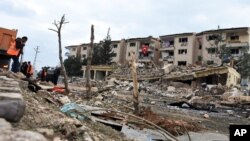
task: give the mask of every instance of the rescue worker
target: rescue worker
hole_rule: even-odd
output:
[[[21,67],[21,71],[26,77],[27,73],[28,65],[26,61],[22,63]]]
[[[29,60],[28,64],[26,77],[29,78],[33,75],[33,68]]]
[[[56,67],[55,71],[54,69],[53,77],[53,81],[54,85],[57,85],[58,79],[60,74],[61,68],[60,67]]]
[[[45,81],[47,76],[47,71],[46,67],[44,67],[42,68],[41,77],[41,81]]]
[[[7,51],[7,55],[8,53],[11,57],[13,61],[11,71],[16,73],[17,72],[21,71],[19,69],[20,64],[19,63],[19,58],[20,54],[23,54],[23,49],[28,39],[25,35],[24,37],[20,38],[19,37],[11,42],[10,45],[9,49]]]

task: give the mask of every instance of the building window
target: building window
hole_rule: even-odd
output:
[[[115,44],[114,43],[113,48],[117,48],[118,46],[119,45]]]
[[[217,40],[219,37],[219,35],[209,35],[208,37],[208,41],[213,40]]]
[[[76,48],[72,48],[72,51],[76,51]]]
[[[231,35],[230,38],[231,41],[238,41],[239,39],[239,35]]]
[[[187,64],[187,62],[185,61],[178,61],[178,66],[186,66]]]
[[[130,52],[128,52],[128,56],[130,56]]]
[[[184,38],[179,38],[179,42],[181,43],[185,43],[188,42],[188,38],[186,37]]]
[[[187,54],[187,49],[179,49],[178,52],[178,54]]]
[[[169,41],[169,45],[172,46],[174,45],[174,41]]]
[[[216,48],[209,48],[207,49],[208,53],[209,54],[215,54],[217,50]]]
[[[83,47],[83,50],[87,50],[87,47]]]
[[[207,63],[209,65],[214,64],[214,61],[212,60],[208,60]]]
[[[133,42],[131,44],[130,42],[130,47],[133,47],[137,45],[135,44],[137,43]]]
[[[174,56],[174,52],[169,52],[169,56]]]
[[[239,54],[239,49],[231,49],[231,54]]]
[[[114,57],[118,56],[117,55],[117,53],[114,53]]]
[[[202,49],[202,45],[200,43],[199,48],[200,51]]]
[[[82,58],[86,58],[86,54],[84,54],[83,53]]]

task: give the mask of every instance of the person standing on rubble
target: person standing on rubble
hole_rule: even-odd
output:
[[[26,76],[27,75],[27,71],[28,65],[26,61],[24,62],[23,62],[21,66],[21,70],[20,71]]]
[[[26,36],[21,37],[23,38],[19,38],[19,37],[14,40],[10,43],[10,46],[8,50],[7,51],[7,55],[8,53],[11,57],[13,61],[11,71],[15,73],[19,72],[20,71],[19,68],[20,64],[19,61],[19,57],[22,53],[23,55],[23,49],[28,39]]]
[[[43,67],[41,73],[41,81],[45,81],[47,77],[47,71],[46,67]]]
[[[61,68],[60,67],[56,67],[55,71],[54,69],[53,77],[53,81],[54,85],[57,85],[58,80],[61,70]]]
[[[30,61],[29,60],[27,67],[28,65],[27,70],[27,72],[26,77],[29,78],[33,75],[33,68]]]

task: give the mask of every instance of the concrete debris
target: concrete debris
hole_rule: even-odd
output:
[[[227,113],[232,116],[233,114],[234,116],[234,111],[232,110],[226,110]]]
[[[32,81],[42,89],[38,90],[27,89],[30,84],[30,80],[21,80],[23,75],[4,72],[4,74],[0,72],[0,99],[0,116],[6,119],[0,119],[0,130],[5,129],[8,136],[11,132],[14,135],[21,132],[27,136],[34,134],[39,134],[36,136],[46,140],[46,137],[51,140],[57,141],[72,140],[85,140],[89,141],[96,140],[128,140],[127,138],[142,140],[165,140],[164,135],[155,129],[147,129],[149,128],[145,121],[148,121],[166,133],[170,132],[170,135],[180,136],[187,132],[191,131],[196,132],[206,130],[218,130],[221,132],[227,132],[228,125],[233,122],[242,123],[246,123],[250,115],[249,105],[250,101],[249,97],[239,88],[229,87],[223,82],[219,81],[211,84],[205,81],[208,74],[216,74],[216,70],[222,74],[228,70],[228,68],[222,67],[213,67],[212,69],[200,66],[180,67],[173,68],[170,64],[165,70],[159,69],[138,69],[138,87],[140,106],[140,113],[137,115],[133,115],[133,85],[129,69],[121,69],[114,74],[109,76],[108,81],[92,81],[93,90],[91,95],[86,96],[85,79],[76,77],[71,79],[69,85],[71,92],[69,95],[53,91],[54,85],[46,82],[39,82]],[[6,120],[11,121],[10,117],[18,117],[15,121],[19,121],[17,130],[13,131],[12,127]],[[24,110],[17,114],[10,115],[11,110],[20,112],[17,108],[25,108],[20,105],[14,105],[21,102],[26,103],[26,110],[27,110],[23,116]],[[2,108],[4,104],[11,108],[8,112],[4,111],[7,108]],[[18,128],[23,129],[30,129],[39,133],[20,130]],[[164,71],[170,74],[163,76],[160,72]],[[105,112],[99,109],[108,109]],[[63,86],[59,84],[58,88]],[[141,137],[145,134],[145,138]],[[19,100],[18,102],[12,102]]]
[[[104,104],[100,101],[97,101],[93,104],[96,106],[102,106]]]
[[[12,128],[11,124],[4,119],[2,118],[0,118],[0,130],[10,130]]]
[[[176,91],[175,87],[171,86],[168,86],[167,89],[168,92],[172,92]]]
[[[53,136],[54,134],[54,130],[53,129],[41,128],[37,128],[36,130],[40,133],[46,136]]]
[[[28,141],[47,141],[47,139],[42,135],[38,133],[32,131],[20,130],[16,130],[12,128],[11,124],[4,119],[0,118],[0,141],[9,141],[16,140],[25,141],[23,140]]]
[[[59,97],[59,99],[58,99],[61,104],[66,104],[71,102],[69,98],[67,97],[69,96],[61,96],[63,97]]]
[[[187,136],[190,136],[191,140],[194,141],[216,141],[214,140],[221,141],[225,141],[229,140],[229,137],[227,135],[219,133],[209,132],[199,132],[201,133],[193,132],[189,132],[188,134],[190,135],[183,135],[179,137],[178,138],[179,141],[187,141],[189,137]]]
[[[103,96],[99,95],[95,98],[98,100],[102,101],[104,99]]]
[[[116,91],[112,91],[111,94],[117,96],[118,94]]]
[[[207,114],[202,115],[204,116],[204,118],[208,119],[209,117],[209,115]]]
[[[25,109],[26,106],[22,96],[22,92],[19,86],[19,83],[13,79],[5,76],[0,76],[0,86],[1,84],[0,91],[0,97],[1,101],[0,102],[0,117],[4,118],[9,121],[16,122],[18,122],[22,117],[24,113]]]
[[[154,105],[157,103],[155,101],[151,101],[151,104]]]

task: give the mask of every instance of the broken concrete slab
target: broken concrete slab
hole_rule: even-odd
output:
[[[9,122],[8,123],[5,119],[1,118],[0,119],[0,141],[11,141],[15,140],[22,141],[47,141],[47,139],[42,135],[38,133],[32,131],[20,130],[14,130]]]
[[[229,140],[228,136],[223,134],[210,132],[197,133],[195,132],[189,132],[189,135],[192,141],[217,141],[215,140],[220,141],[227,141]],[[189,140],[189,139],[188,135],[184,135],[177,137],[179,140],[180,141],[185,141]]]
[[[40,133],[45,135],[48,136],[53,136],[54,134],[54,130],[53,129],[43,128],[37,128],[36,130]]]
[[[14,122],[18,122],[22,117],[24,113],[26,105],[25,104],[23,100],[2,100],[4,101],[0,101],[0,117],[4,118],[9,121]]]
[[[0,130],[5,129],[3,130],[8,130],[12,128],[11,124],[4,119],[2,118],[0,118]]]
[[[42,135],[38,133],[31,131],[19,130],[15,131],[9,130],[4,130],[0,131],[0,141],[11,141],[15,140],[20,141],[47,141],[47,139]]]

